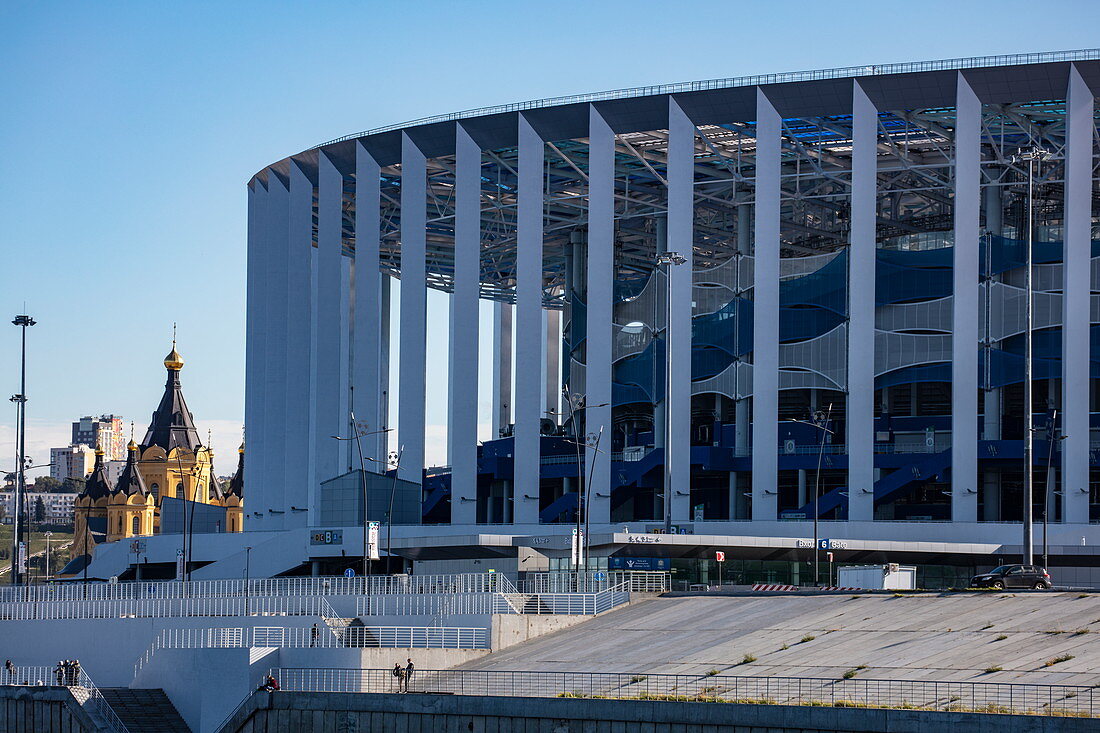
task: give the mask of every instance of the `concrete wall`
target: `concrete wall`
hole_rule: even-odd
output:
[[[66,687],[28,687],[0,686],[0,730],[4,733],[90,733],[100,730]]]
[[[591,733],[736,733],[819,733],[845,731],[907,733],[948,730],[954,733],[986,733],[1005,730],[1045,733],[1087,733],[1100,730],[1100,720],[870,709],[580,699],[317,693],[284,693],[257,693],[223,730],[228,732],[291,731],[298,733],[332,731],[430,733],[470,732],[521,733],[536,731]]]
[[[261,675],[273,664],[265,663],[250,666],[250,649],[163,649],[158,651],[136,676],[133,687],[144,689],[163,689],[192,731],[215,731],[218,725],[259,685]]]
[[[491,649],[496,652],[537,637],[571,627],[590,620],[595,617],[580,615],[499,615],[492,615],[491,636]]]

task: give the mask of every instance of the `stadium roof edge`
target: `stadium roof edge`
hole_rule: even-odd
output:
[[[314,146],[307,150],[315,150],[337,143],[372,135],[431,124],[512,112],[571,104],[596,102],[653,95],[671,94],[760,85],[933,71],[943,71],[1056,62],[1100,60],[1100,48],[1062,51],[972,57],[916,62],[842,67],[820,70],[787,72],[626,88],[590,93],[531,100],[508,104],[477,108],[422,118],[346,135]]]

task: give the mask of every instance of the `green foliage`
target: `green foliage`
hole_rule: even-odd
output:
[[[817,636],[811,635],[806,635],[801,638],[801,639],[799,643],[807,643],[813,641],[816,637]]]
[[[983,671],[987,674],[1003,671],[1003,667],[999,665],[993,665],[987,668]]]
[[[743,657],[740,664],[744,665],[745,664],[749,664],[758,660],[754,655],[746,653]]]
[[[1008,637],[1007,635],[1002,633],[995,637],[995,641],[1001,641],[1007,639]]]
[[[1064,654],[1047,661],[1043,666],[1046,667],[1050,667],[1056,664],[1064,662],[1071,660],[1075,658],[1075,656],[1070,654]]]

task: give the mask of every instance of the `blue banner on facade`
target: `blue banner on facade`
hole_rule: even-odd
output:
[[[659,571],[668,571],[670,568],[670,558],[664,558],[617,557],[613,556],[609,558],[609,570]]]

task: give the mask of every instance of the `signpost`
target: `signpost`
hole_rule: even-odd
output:
[[[721,587],[722,585],[722,573],[723,565],[725,561],[725,551],[716,551],[716,561],[718,564],[718,586]]]
[[[344,577],[351,578],[355,577],[355,569],[348,567],[350,568],[345,569],[344,573]]]
[[[182,549],[176,551],[176,580],[183,580],[184,572],[184,554]]]

